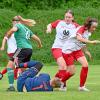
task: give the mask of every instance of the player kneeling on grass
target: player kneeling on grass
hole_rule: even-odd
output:
[[[51,79],[53,80],[50,79],[50,75],[45,73],[42,73],[37,76],[36,76],[42,67],[43,65],[39,62],[35,62],[34,60],[34,66],[32,66],[21,74],[18,78],[17,83],[17,88],[18,92],[22,92],[25,91],[29,92],[36,91],[53,91],[53,88],[56,87],[60,87],[61,83],[60,79],[56,78]],[[19,67],[22,67],[24,65],[25,67],[25,64],[20,64]]]

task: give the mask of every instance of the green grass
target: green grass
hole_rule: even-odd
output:
[[[59,91],[49,92],[36,92],[26,93],[10,92],[6,92],[6,88],[8,87],[7,76],[6,74],[5,77],[1,80],[0,81],[0,98],[3,98],[1,99],[0,100],[100,100],[100,96],[99,98],[100,92],[100,66],[98,65],[90,65],[89,68],[89,73],[87,81],[87,87],[92,91],[88,92],[79,92],[77,88],[78,88],[79,82],[79,75],[81,67],[82,66],[77,65],[76,68],[77,70],[75,75],[69,80],[67,84],[68,88],[68,91],[64,92]],[[41,72],[45,72],[50,74],[51,76],[52,78],[57,70],[57,66],[53,65],[52,67],[49,63],[49,65],[45,65]],[[16,83],[15,81],[15,85],[16,87]]]

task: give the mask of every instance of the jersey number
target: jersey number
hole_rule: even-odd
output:
[[[26,39],[30,39],[30,32],[26,29],[25,28],[26,34]]]

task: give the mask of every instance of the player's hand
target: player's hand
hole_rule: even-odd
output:
[[[17,69],[19,66],[18,61],[18,57],[15,57],[14,60],[14,67]]]
[[[90,55],[88,55],[88,56],[91,62],[92,60],[93,62],[93,57]]]
[[[94,40],[97,42],[95,43],[100,43],[100,41],[98,40]]]
[[[47,34],[52,32],[52,30],[51,29],[47,29],[46,32]]]
[[[37,46],[39,47],[37,48],[42,48],[42,44],[41,44]]]
[[[6,48],[3,47],[1,47],[0,50],[2,51]]]
[[[93,44],[95,44],[100,43],[100,41],[99,40],[95,40],[90,42]]]

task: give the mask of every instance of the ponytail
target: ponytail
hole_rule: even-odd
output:
[[[33,20],[31,19],[23,19],[25,20],[20,20],[21,23],[26,25],[29,26],[33,26],[37,23]]]
[[[95,22],[96,23],[98,23],[97,19],[94,18],[88,17],[85,22],[84,25],[87,29],[90,29],[91,25]]]
[[[35,20],[29,19],[25,19],[20,16],[15,16],[12,20],[12,21],[16,21],[26,25],[29,26],[34,26],[36,24]]]

